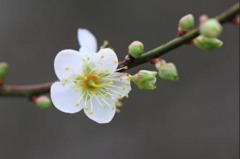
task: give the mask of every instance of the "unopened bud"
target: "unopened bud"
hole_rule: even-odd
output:
[[[141,57],[141,56],[144,52],[144,46],[142,42],[138,41],[136,41],[132,42],[129,46],[129,52],[132,57],[137,58]]]
[[[192,14],[189,14],[181,18],[179,22],[179,26],[181,30],[187,32],[192,30],[193,28],[194,30],[194,24],[195,26],[194,22],[194,18]]]
[[[204,14],[200,16],[199,20],[200,24],[202,24],[208,21],[209,18],[208,15]]]
[[[222,27],[220,23],[215,19],[211,19],[209,20],[204,23],[200,25],[200,34],[209,38],[216,38],[220,35],[222,31]]]
[[[142,70],[140,71],[136,74],[135,75],[130,77],[133,82],[137,85],[139,89],[144,90],[152,90],[156,88],[156,78],[157,72],[155,71]]]
[[[209,38],[202,36],[198,36],[198,37],[194,39],[194,45],[195,45],[201,49],[205,50],[206,51],[211,51],[222,46],[223,44],[224,43],[220,40],[215,38]]]
[[[47,109],[51,107],[51,99],[50,101],[49,97],[45,96],[40,96],[38,97],[34,97],[33,100],[36,105],[40,108],[43,109]]]
[[[163,59],[157,59],[155,63],[155,66],[157,70],[159,70],[161,66],[165,65],[167,62]]]
[[[160,66],[162,67],[159,67],[159,75],[162,79],[166,80],[175,81],[179,80],[179,78],[176,66],[172,63],[166,63],[164,64]]]
[[[4,62],[0,62],[0,84],[1,86],[4,82],[7,75],[8,69],[8,64]]]

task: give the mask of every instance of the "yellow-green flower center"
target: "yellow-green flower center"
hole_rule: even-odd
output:
[[[88,75],[84,76],[83,81],[83,88],[87,90],[94,91],[95,91],[99,88],[94,85],[98,85],[101,84],[100,77],[95,75],[89,74],[91,75]]]
[[[77,87],[81,87],[84,89],[82,90],[95,92],[99,89],[106,86],[111,85],[114,83],[111,81],[104,83],[103,82],[101,79],[101,77],[97,75],[93,74],[88,74],[90,75],[81,76],[77,77],[76,81],[75,82],[75,86]]]

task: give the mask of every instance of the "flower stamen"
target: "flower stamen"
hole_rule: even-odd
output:
[[[117,69],[116,72],[123,70],[127,70],[128,68],[128,66],[124,66],[124,67]]]
[[[100,84],[96,84],[94,80],[90,80],[89,79],[88,84],[90,87],[100,88],[111,85],[114,83],[112,81],[105,83]]]

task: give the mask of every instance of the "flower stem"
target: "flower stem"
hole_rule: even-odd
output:
[[[127,67],[129,69],[148,62],[157,57],[159,57],[179,47],[185,44],[199,35],[199,32],[198,27],[190,32],[181,37],[174,38],[174,39],[156,48],[145,53],[139,58],[135,59],[131,58],[128,58],[119,63],[118,68],[125,68]],[[50,92],[50,88],[53,82],[48,82],[50,83],[46,83],[34,85],[24,85],[20,86],[6,85],[0,86],[0,97],[26,97],[30,98],[31,96],[45,94]],[[239,14],[239,2],[233,6],[226,11],[215,17],[221,24],[223,24],[230,21],[238,14]],[[124,71],[126,70],[124,69],[120,69],[119,72]]]

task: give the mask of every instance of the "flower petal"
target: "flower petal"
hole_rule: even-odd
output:
[[[87,103],[87,105],[85,109],[84,107],[84,111],[87,116],[94,121],[101,124],[105,123],[109,123],[113,118],[116,112],[116,107],[114,102],[113,99],[109,98],[96,96],[97,97],[92,97]]]
[[[88,52],[90,51],[85,47],[81,47],[79,50],[80,53],[83,54],[92,54],[92,52]]]
[[[116,99],[120,99],[128,95],[131,90],[131,87],[129,78],[126,74],[122,73],[116,73],[118,72],[114,73],[108,77],[107,78],[112,81],[113,81],[113,85],[110,85],[106,86],[106,90],[109,95],[113,97],[112,98]]]
[[[81,111],[84,105],[79,105],[80,101],[79,101],[81,97],[81,91],[75,92],[75,90],[68,84],[67,84],[63,86],[61,83],[62,82],[55,82],[51,87],[51,92],[50,90],[51,96],[51,98],[53,103],[57,109],[63,112],[68,113],[75,113]]]
[[[112,50],[108,48],[103,49],[99,50],[99,51],[96,55],[95,60],[96,64],[95,62],[96,67],[100,68],[99,69],[99,71],[104,72],[108,72],[110,73],[115,72],[118,66],[118,59],[116,53]]]
[[[58,78],[61,80],[65,78],[67,78],[73,74],[78,74],[82,72],[83,68],[82,60],[81,59],[85,56],[74,50],[64,50],[60,52],[59,52],[56,57],[54,62],[54,66],[55,72]]]
[[[80,28],[78,30],[78,39],[80,46],[88,49],[88,51],[94,53],[92,52],[97,52],[97,41],[95,37],[89,30]]]

